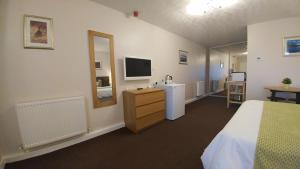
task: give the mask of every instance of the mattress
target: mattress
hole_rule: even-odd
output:
[[[112,97],[112,87],[98,87],[97,90],[97,97],[101,99],[101,98],[105,98]]]
[[[245,102],[241,106],[232,118],[227,124],[217,135],[205,150],[201,158],[203,165],[205,169],[253,169],[255,157],[256,146],[260,125],[263,109],[263,101],[250,100]]]

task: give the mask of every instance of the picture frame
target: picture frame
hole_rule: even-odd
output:
[[[95,61],[95,66],[96,70],[102,70],[102,66],[101,61]]]
[[[179,50],[179,64],[182,64],[187,65],[188,63],[188,52],[183,50]]]
[[[54,48],[53,27],[53,19],[51,18],[42,17],[38,16],[30,15],[24,15],[24,48],[41,49],[49,49],[53,50]]]
[[[300,36],[296,36],[292,37],[284,37],[283,42],[284,56],[300,56]]]

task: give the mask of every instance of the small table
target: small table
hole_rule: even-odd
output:
[[[275,101],[277,100],[276,97],[276,93],[279,92],[295,93],[296,93],[296,104],[300,104],[300,88],[294,87],[284,88],[280,86],[266,86],[265,89],[270,90],[272,94],[271,95],[270,99],[271,101]]]

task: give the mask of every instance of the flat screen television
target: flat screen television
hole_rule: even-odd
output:
[[[127,80],[137,80],[150,79],[152,75],[151,72],[151,59],[142,58],[128,57],[124,57],[124,79]]]

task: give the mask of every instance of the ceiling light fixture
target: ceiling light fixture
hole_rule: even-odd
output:
[[[248,51],[244,52],[243,51],[242,55],[248,55]]]
[[[186,10],[188,14],[193,15],[202,15],[212,11],[216,9],[225,8],[234,5],[239,0],[191,0],[189,4],[186,6]]]

